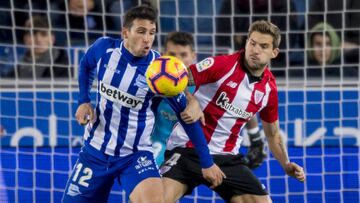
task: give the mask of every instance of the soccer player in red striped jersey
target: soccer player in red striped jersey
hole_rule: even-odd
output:
[[[269,62],[278,55],[281,37],[279,27],[267,21],[256,21],[250,26],[245,49],[229,55],[210,57],[196,64],[189,66],[196,88],[194,95],[197,99],[204,114],[205,122],[203,129],[210,152],[213,156],[215,163],[219,166],[226,176],[221,185],[212,188],[227,202],[272,202],[264,186],[243,161],[242,155],[238,154],[242,139],[240,134],[241,130],[254,115],[259,112],[263,127],[270,149],[287,174],[301,181],[305,181],[305,175],[302,167],[290,161],[286,149],[279,131],[278,110],[278,93],[275,79],[268,66]],[[201,168],[192,144],[181,125],[176,125],[170,135],[165,156],[165,163],[161,166],[166,202],[174,202],[183,196],[190,193],[197,185],[204,184],[211,187],[211,183],[204,179],[201,175]],[[187,122],[194,122],[193,112],[186,113],[186,110],[182,115],[182,119]]]

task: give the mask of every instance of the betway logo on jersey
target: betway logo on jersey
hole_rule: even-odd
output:
[[[226,94],[225,92],[221,92],[221,93],[217,100],[216,99],[216,104],[226,110],[233,115],[237,117],[238,117],[248,120],[246,119],[250,119],[253,115],[253,113],[252,112],[248,112],[240,108],[233,106],[230,102],[229,104],[229,99]]]
[[[101,80],[100,85],[100,94],[105,98],[113,102],[118,103],[125,107],[138,109],[142,108],[143,102],[144,104],[144,99],[139,98],[125,92],[121,91],[118,89],[114,87],[104,83]]]

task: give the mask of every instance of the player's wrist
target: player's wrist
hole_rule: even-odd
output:
[[[86,104],[86,103],[90,104],[91,100],[87,98],[82,98],[84,99],[80,98],[78,101],[78,106],[83,105],[81,104]]]
[[[248,134],[250,143],[252,147],[261,146],[263,143],[263,139],[261,135],[261,132],[260,128],[257,127],[249,130],[248,129]]]
[[[205,158],[207,159],[200,159],[200,164],[202,169],[207,169],[211,168],[214,164],[212,157],[211,159]]]

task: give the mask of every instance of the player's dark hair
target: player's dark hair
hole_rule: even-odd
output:
[[[280,30],[277,26],[272,23],[268,21],[263,20],[259,20],[252,23],[249,29],[248,36],[249,38],[251,34],[251,33],[256,31],[257,32],[264,34],[267,34],[272,36],[273,40],[273,49],[278,48],[280,44],[281,39],[281,35]]]
[[[165,46],[170,42],[174,43],[176,45],[186,46],[189,45],[193,51],[194,49],[194,40],[193,36],[189,33],[185,32],[172,32],[168,34],[165,40]]]
[[[157,22],[157,11],[152,7],[148,5],[142,5],[131,8],[129,11],[128,11],[125,13],[123,21],[123,26],[129,28],[133,25],[133,21],[136,19],[140,19],[149,20],[155,23]]]

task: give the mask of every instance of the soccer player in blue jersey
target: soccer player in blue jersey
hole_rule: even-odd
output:
[[[160,166],[164,159],[164,154],[166,147],[166,143],[169,136],[177,120],[176,114],[165,101],[162,101],[159,106],[158,111],[156,118],[156,125],[152,134],[151,138],[153,142],[154,152],[156,163]],[[178,58],[188,67],[196,61],[196,56],[194,44],[194,38],[190,33],[184,32],[178,31],[180,32],[173,32],[168,34],[165,40],[164,47],[164,55],[174,56]],[[264,147],[265,141],[261,136],[260,131],[256,117],[253,117],[246,125],[246,127],[250,142],[250,147],[245,157],[244,158],[244,162],[252,169],[260,166],[266,157],[266,153]],[[194,88],[194,86],[190,86],[189,89]]]
[[[130,201],[136,203],[149,202],[160,203],[164,202],[163,188],[159,172],[153,156],[150,135],[154,127],[156,110],[162,98],[155,95],[148,88],[144,74],[149,64],[160,55],[151,48],[155,38],[157,14],[155,10],[148,6],[139,6],[131,9],[125,13],[123,22],[122,39],[100,38],[88,49],[81,61],[79,71],[79,106],[76,112],[76,119],[81,124],[87,124],[84,136],[85,141],[64,192],[62,202],[78,203],[83,202],[107,202],[109,194],[115,179],[119,181]],[[199,122],[187,124],[180,120],[187,131],[201,159],[203,177],[216,187],[221,183],[224,175],[220,169],[214,164],[202,132]],[[167,99],[180,119],[180,112],[185,108],[186,102],[192,103],[192,97],[190,93],[187,102],[183,93],[176,97]],[[90,101],[90,91],[95,76],[98,82],[97,103],[94,111]]]

